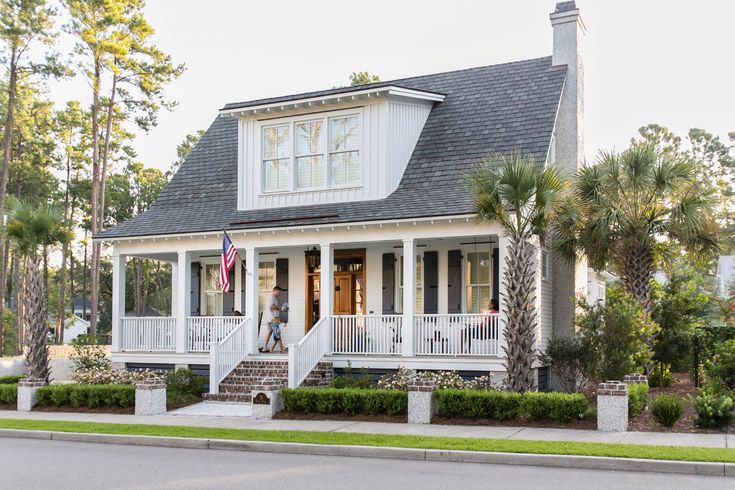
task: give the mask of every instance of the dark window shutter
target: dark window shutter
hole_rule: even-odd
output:
[[[457,314],[462,312],[461,300],[462,296],[461,292],[462,288],[461,279],[461,261],[462,259],[461,250],[450,250],[448,253],[448,301],[447,303],[448,313],[453,314]]]
[[[395,255],[392,253],[384,253],[382,261],[382,314],[395,314]]]
[[[276,261],[276,285],[280,286],[283,290],[278,300],[281,305],[288,303],[289,275],[289,262],[287,258],[278,258]],[[288,312],[281,312],[279,315],[281,322],[288,323]]]
[[[492,276],[492,281],[493,291],[492,295],[495,302],[497,308],[500,308],[499,296],[500,282],[499,250],[497,249],[493,249],[492,256],[493,271]]]
[[[200,316],[200,290],[201,282],[200,278],[201,270],[201,264],[198,262],[191,262],[190,306],[190,312],[191,316]]]
[[[426,251],[423,255],[424,279],[424,313],[429,314],[438,314],[438,253],[435,251]]]
[[[234,267],[229,270],[229,280],[231,286],[229,292],[223,293],[223,316],[232,316],[234,312],[235,284],[235,271]]]

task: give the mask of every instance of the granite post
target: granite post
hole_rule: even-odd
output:
[[[257,420],[261,420],[272,419],[274,415],[283,409],[283,400],[280,391],[282,387],[282,383],[280,379],[266,377],[252,386],[252,411],[253,417]]]
[[[408,423],[415,424],[430,424],[437,410],[437,404],[435,399],[434,392],[437,388],[435,381],[430,379],[415,378],[409,381],[407,388],[408,394]]]
[[[166,398],[167,398],[165,381],[161,379],[148,379],[136,383],[135,396],[135,415],[157,415],[166,413]]]
[[[46,381],[39,378],[23,378],[18,382],[17,389],[17,411],[31,411],[37,402],[36,392],[42,387],[47,385]]]
[[[628,421],[628,388],[627,384],[617,381],[607,381],[598,385],[597,396],[597,430],[608,432],[622,432],[627,431]]]

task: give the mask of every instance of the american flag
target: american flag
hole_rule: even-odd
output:
[[[229,272],[235,261],[237,255],[237,251],[228,234],[225,231],[223,239],[220,267],[220,272],[218,281],[218,285],[223,292],[229,292],[230,288],[229,276]]]

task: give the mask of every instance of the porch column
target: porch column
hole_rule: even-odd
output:
[[[253,247],[245,248],[245,266],[246,270],[245,274],[242,278],[245,282],[245,296],[246,300],[244,316],[251,318],[246,335],[249,340],[248,355],[255,355],[258,351],[258,318],[259,314],[258,293],[259,250]]]
[[[330,243],[320,244],[320,265],[320,318],[327,318],[332,316],[333,312],[334,288],[333,268],[334,260],[334,251]],[[327,336],[327,352],[331,354],[332,350],[332,337],[331,326],[327,326],[329,333]]]
[[[499,314],[498,318],[499,324],[498,356],[502,356],[504,351],[505,341],[504,333],[507,325],[507,320],[505,304],[505,299],[507,295],[505,284],[503,277],[504,271],[506,268],[506,259],[508,252],[509,238],[502,234],[498,234],[498,247],[499,285],[498,304]]]
[[[187,353],[188,337],[187,318],[190,314],[191,306],[191,253],[187,251],[177,251],[176,275],[172,273],[172,281],[175,275],[176,282],[174,287],[176,294],[176,310],[172,310],[172,314],[176,319],[176,334],[175,339],[176,353]]]
[[[120,352],[122,347],[122,330],[121,325],[122,319],[125,315],[125,297],[126,257],[113,250],[112,261],[112,345],[112,352]]]
[[[177,307],[178,301],[177,303],[178,296],[177,292],[178,276],[178,268],[176,262],[170,262],[171,266],[171,301],[170,312],[171,316],[175,316],[178,306]]]
[[[415,354],[414,323],[416,299],[416,256],[414,238],[403,239],[403,302],[402,309],[403,313],[402,324],[402,352],[403,356],[411,357]]]

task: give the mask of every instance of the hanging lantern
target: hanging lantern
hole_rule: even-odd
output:
[[[309,269],[316,269],[318,261],[320,257],[320,251],[314,246],[310,251],[307,246],[307,250],[305,251],[305,255]]]

